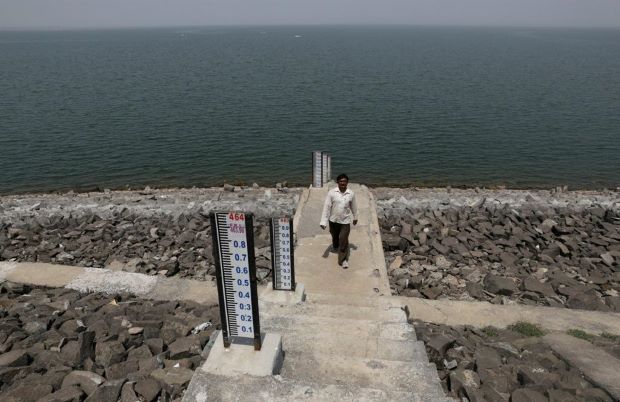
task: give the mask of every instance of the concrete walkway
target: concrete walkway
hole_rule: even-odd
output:
[[[496,305],[485,302],[474,302],[443,300],[429,300],[418,298],[394,296],[379,298],[395,306],[407,306],[410,318],[432,323],[450,325],[469,325],[480,328],[487,326],[504,328],[518,321],[526,321],[536,324],[549,331],[565,332],[570,329],[579,329],[596,335],[604,332],[620,335],[620,314],[616,313],[522,305]],[[208,304],[217,304],[217,290],[214,282],[162,277],[119,271],[39,263],[21,263],[0,261],[0,279],[36,286],[65,287],[85,292],[100,292],[108,294],[122,292],[132,293],[145,299],[160,300],[185,300]],[[337,268],[335,255],[331,254],[319,263],[317,271],[299,272],[300,283],[310,283],[310,297],[314,302],[326,299],[346,305],[369,305],[376,296],[375,286],[379,287],[382,275],[376,276],[374,269],[371,271],[356,263],[347,271]],[[357,297],[346,289],[341,293],[342,297],[330,293],[332,289],[341,290],[331,282],[348,281],[348,271],[359,278],[370,275],[369,284],[355,285],[364,292]],[[368,253],[357,250],[350,255],[353,262],[368,258]],[[299,250],[297,258],[311,262],[311,258]],[[327,248],[317,241],[319,250]]]
[[[144,299],[159,300],[182,300],[193,301],[205,304],[218,304],[217,288],[213,281],[199,281],[148,275],[97,268],[88,268],[58,265],[43,263],[28,263],[0,262],[0,281],[4,280],[36,286],[55,287],[64,287],[84,292],[98,292],[109,294],[125,292],[134,294]]]
[[[543,339],[549,346],[552,349],[572,366],[577,367],[581,370],[586,378],[594,384],[604,389],[616,400],[620,400],[620,361],[602,350],[596,347],[589,342],[563,333],[547,334]]]
[[[358,206],[358,224],[351,229],[350,238],[351,253],[349,258],[350,268],[345,270],[337,265],[337,253],[330,253],[331,237],[328,230],[321,229],[319,223],[324,201],[328,190],[322,188],[306,190],[309,196],[302,195],[306,200],[298,209],[295,217],[296,223],[297,245],[295,251],[296,281],[304,284],[309,293],[327,293],[335,295],[375,296],[390,295],[389,283],[376,215],[376,207],[370,191],[365,187],[351,184],[351,187],[356,194]]]
[[[558,331],[565,332],[570,329],[579,329],[594,334],[599,334],[603,332],[620,335],[620,313],[615,313],[537,306],[531,306],[514,304],[510,305],[496,305],[486,302],[477,302],[442,300],[429,300],[420,298],[402,297],[396,296],[392,298],[408,307],[410,318],[432,323],[450,325],[469,325],[480,328],[491,326],[504,328],[519,321],[523,321],[536,324],[549,331]]]

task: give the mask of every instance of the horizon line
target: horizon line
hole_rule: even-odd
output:
[[[52,31],[83,31],[106,30],[172,29],[177,28],[237,28],[266,27],[360,27],[364,26],[369,27],[409,27],[432,28],[498,28],[521,29],[525,28],[530,29],[598,29],[613,30],[620,29],[620,25],[543,25],[511,24],[507,25],[499,24],[428,24],[406,23],[309,23],[305,24],[285,23],[255,24],[232,24],[190,24],[148,25],[86,26],[0,26],[0,32],[37,31],[47,32]]]

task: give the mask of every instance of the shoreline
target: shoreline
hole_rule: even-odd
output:
[[[281,188],[296,189],[303,189],[311,187],[311,183],[303,184],[284,180],[270,184],[258,183],[249,184],[234,182],[230,183],[226,182],[217,185],[209,186],[155,186],[151,185],[141,186],[125,186],[102,188],[98,186],[92,187],[82,187],[62,188],[54,190],[33,191],[29,190],[22,191],[0,192],[0,198],[11,196],[54,196],[90,194],[132,193],[204,191],[205,190],[223,190],[228,191],[232,188],[244,190],[251,189],[277,189]],[[444,191],[449,192],[454,191],[495,192],[499,191],[518,192],[527,191],[557,193],[620,193],[620,184],[616,186],[582,187],[572,187],[565,184],[557,185],[512,186],[503,184],[491,185],[443,185],[431,183],[426,184],[420,183],[364,183],[353,180],[351,183],[363,185],[374,191],[404,190],[409,191]],[[334,184],[334,178],[329,182]]]
[[[39,216],[43,214],[56,214],[65,215],[69,212],[78,215],[95,211],[104,218],[109,217],[125,208],[141,216],[168,215],[176,216],[180,214],[223,208],[243,209],[264,217],[274,213],[294,214],[301,193],[308,187],[287,187],[285,182],[274,187],[225,185],[221,187],[164,188],[158,189],[148,187],[130,190],[106,190],[98,192],[34,193],[0,195],[0,224],[9,222],[22,216]],[[615,210],[620,209],[620,190],[568,190],[564,188],[544,189],[487,189],[475,188],[459,189],[448,187],[369,187],[376,200],[379,220],[405,214],[409,211],[422,209],[475,208],[494,206],[556,208],[568,208],[579,210],[595,206]]]
[[[409,182],[405,181],[397,182],[380,182],[360,183],[354,181],[352,182],[364,185],[371,189],[393,189],[426,190],[440,189],[455,190],[500,191],[502,190],[513,191],[597,192],[620,192],[620,182],[608,186],[604,185],[584,186],[573,186],[565,184],[546,184],[518,185],[501,183],[491,184],[449,184],[445,182]],[[105,187],[96,185],[90,186],[63,187],[56,189],[37,191],[31,190],[0,192],[0,197],[13,196],[58,195],[75,194],[148,191],[173,191],[219,189],[229,186],[244,188],[276,188],[280,187],[295,188],[306,188],[311,185],[298,182],[284,180],[280,182],[266,183],[262,182],[249,184],[237,181],[218,183],[211,186],[182,185],[178,186],[156,185],[133,186],[127,185]]]

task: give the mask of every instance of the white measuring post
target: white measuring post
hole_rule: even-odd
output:
[[[271,219],[271,232],[272,274],[273,290],[282,290],[295,291],[294,258],[293,235],[293,221],[290,216],[284,216]]]
[[[314,151],[312,154],[312,187],[319,188],[323,187],[323,174],[322,169],[323,171],[322,164],[323,160],[321,151]]]
[[[331,156],[332,155],[328,154],[327,167],[327,184],[332,178],[331,159]]]
[[[329,154],[325,152],[322,152],[322,179],[323,185],[327,185],[328,181],[329,183],[328,168],[329,158]]]
[[[261,350],[261,342],[254,247],[253,230],[253,214],[238,212],[210,212],[213,243],[213,253],[216,266],[216,275],[224,346],[228,348],[232,343],[250,343],[252,339],[255,350]]]

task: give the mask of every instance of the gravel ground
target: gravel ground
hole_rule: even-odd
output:
[[[393,294],[434,299],[483,300],[499,304],[515,303],[607,311],[620,311],[620,196],[618,192],[564,192],[561,188],[553,191],[417,189],[374,189]]]
[[[46,262],[96,268],[113,266],[127,271],[156,275],[187,277],[199,280],[211,280],[215,268],[213,260],[209,212],[233,210],[252,212],[255,216],[254,227],[258,277],[262,280],[270,276],[269,217],[294,213],[302,189],[241,187],[201,189],[175,189],[89,193],[45,194],[7,196],[0,197],[0,260]]]
[[[612,402],[613,400],[606,392],[587,381],[579,370],[570,366],[551,351],[539,336],[538,329],[525,323],[520,323],[509,329],[500,329],[489,327],[480,330],[470,327],[452,327],[413,321],[419,339],[425,342],[427,352],[431,361],[436,364],[445,391],[451,396],[465,400],[480,402],[578,402]],[[618,357],[620,356],[620,338],[586,335],[590,341]]]
[[[204,361],[204,348],[214,330],[219,328],[219,310],[217,305],[207,306],[186,302],[162,302],[142,301],[126,294],[113,295],[85,294],[66,289],[34,288],[5,281],[0,286],[0,398],[3,402],[58,401],[131,401],[180,400],[196,368]]]

